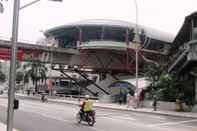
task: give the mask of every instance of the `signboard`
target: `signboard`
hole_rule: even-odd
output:
[[[0,48],[0,59],[6,60],[10,60],[11,56],[11,49],[5,48]],[[17,53],[17,58],[18,60],[22,60],[23,56],[23,51],[22,50],[18,50]]]
[[[49,62],[50,58],[50,53],[48,52],[43,52],[35,50],[24,50],[18,49],[17,52],[17,60],[24,61],[38,61],[45,62]],[[0,48],[0,59],[5,60],[10,60],[11,56],[11,49],[9,48]]]

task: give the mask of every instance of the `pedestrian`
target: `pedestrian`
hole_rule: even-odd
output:
[[[133,107],[134,101],[134,96],[129,93],[127,95],[127,108],[131,107],[132,105]]]
[[[139,106],[142,107],[143,107],[143,103],[145,96],[145,92],[143,88],[140,92],[139,99]]]
[[[27,90],[27,94],[29,97],[30,93],[30,89]]]
[[[119,98],[119,104],[122,105],[123,99],[123,95],[122,91],[120,91]]]
[[[134,102],[133,106],[134,108],[138,108],[139,100],[139,98],[137,92],[135,92],[134,95]]]
[[[152,102],[153,110],[156,111],[157,110],[157,106],[158,102],[157,104],[157,99],[155,95],[153,98],[153,104]]]

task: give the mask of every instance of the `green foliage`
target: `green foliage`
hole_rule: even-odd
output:
[[[156,84],[157,90],[156,92],[159,99],[163,101],[175,101],[177,97],[179,91],[178,87],[179,88],[177,85],[177,82],[175,76],[172,75],[166,72],[163,72],[160,76],[158,82]]]
[[[35,86],[35,90],[37,93],[37,85],[38,81],[41,81],[39,80],[44,81],[46,78],[46,73],[48,70],[43,63],[37,62],[30,62],[32,63],[28,63],[23,66],[23,69],[27,70],[25,74],[25,79],[23,80],[28,81],[28,78],[31,78],[32,81]]]
[[[176,98],[179,91],[178,81],[174,75],[170,74],[166,71],[165,71],[163,67],[154,65],[149,65],[147,69],[146,74],[145,73],[147,80],[148,80],[152,83],[151,84],[148,89],[151,99],[155,94],[159,100],[166,101],[175,101]]]
[[[6,78],[6,76],[1,70],[0,72],[0,82],[5,82]]]
[[[190,81],[186,81],[185,80],[184,85],[186,88],[184,88],[184,92],[185,100],[186,105],[191,106],[193,106],[195,103],[195,90],[192,85],[192,82]]]
[[[20,61],[16,61],[16,69],[19,69],[21,66],[22,65]]]
[[[0,82],[5,82],[6,78],[6,76],[2,71],[2,67],[0,62]]]

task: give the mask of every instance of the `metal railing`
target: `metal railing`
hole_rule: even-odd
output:
[[[66,99],[75,99],[76,98],[85,99],[85,96],[83,95],[70,95],[60,94],[56,94],[53,96],[60,97]],[[98,97],[90,96],[89,99],[95,100],[99,100],[99,98]]]

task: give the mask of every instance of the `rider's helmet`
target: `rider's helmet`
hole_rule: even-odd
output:
[[[85,99],[89,99],[91,97],[89,95],[85,95]]]

